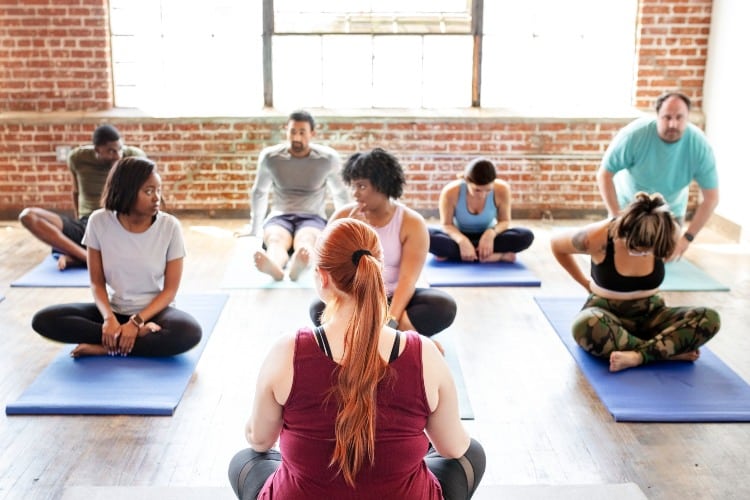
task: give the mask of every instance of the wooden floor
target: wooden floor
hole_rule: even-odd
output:
[[[568,484],[636,483],[649,499],[750,499],[750,424],[639,424],[614,422],[534,303],[533,295],[581,295],[577,285],[560,269],[549,252],[549,235],[557,226],[577,224],[570,221],[522,221],[536,232],[536,241],[521,259],[542,278],[542,288],[449,288],[459,305],[458,315],[451,330],[457,334],[459,354],[476,419],[465,423],[472,434],[484,444],[488,458],[484,484]],[[27,499],[60,498],[66,486],[134,486],[225,487],[228,460],[243,445],[243,425],[249,410],[258,363],[275,337],[309,323],[307,312],[314,290],[232,290],[226,307],[174,417],[1,416],[0,425],[0,498]],[[9,288],[8,284],[44,258],[48,250],[12,221],[0,222],[0,293],[6,297],[0,304],[0,400],[13,402],[61,348],[37,335],[30,329],[30,318],[36,310],[51,303],[91,299],[87,289],[59,289]],[[665,293],[668,304],[704,304],[719,309],[724,325],[710,347],[745,379],[750,381],[750,250],[704,230],[686,256],[732,288],[730,292]],[[184,219],[183,223],[188,249],[182,291],[218,290],[226,263],[235,242],[231,233],[244,223],[238,220]]]

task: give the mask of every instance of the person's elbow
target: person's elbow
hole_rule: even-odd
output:
[[[464,431],[460,439],[453,440],[447,443],[432,443],[436,450],[442,457],[452,459],[458,459],[464,456],[470,445],[470,436]]]
[[[257,452],[263,452],[267,451],[272,448],[275,443],[275,439],[271,439],[270,437],[266,436],[260,436],[256,433],[248,426],[246,429],[246,439],[249,444],[251,448]]]

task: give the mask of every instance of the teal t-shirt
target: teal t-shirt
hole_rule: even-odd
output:
[[[663,195],[676,217],[684,217],[687,207],[690,182],[695,180],[702,189],[718,189],[718,178],[713,151],[704,133],[692,123],[688,125],[681,139],[674,143],[666,143],[658,137],[656,117],[636,119],[618,132],[602,159],[602,163],[608,171],[615,173],[614,182],[620,206],[625,207],[639,190],[651,193],[659,192]]]

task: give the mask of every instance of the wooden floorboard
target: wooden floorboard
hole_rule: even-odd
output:
[[[457,349],[476,419],[465,424],[484,445],[488,456],[485,485],[570,485],[636,483],[649,499],[750,499],[750,424],[661,424],[615,423],[533,301],[534,295],[581,295],[580,291],[549,253],[549,235],[559,227],[578,224],[574,221],[522,221],[536,233],[535,245],[520,258],[543,279],[541,288],[448,288],[460,306],[455,323]],[[243,425],[250,407],[258,364],[275,338],[309,323],[308,309],[314,290],[232,290],[226,306],[181,403],[173,417],[5,416],[0,417],[0,499],[58,499],[66,488],[92,486],[227,487],[226,470],[231,456],[243,446]],[[7,285],[45,257],[49,250],[12,221],[0,221],[0,293],[6,297],[0,304],[2,348],[0,352],[0,399],[13,402],[61,348],[39,337],[29,326],[33,312],[51,303],[91,299],[87,289],[11,288]],[[732,288],[729,292],[665,292],[669,304],[705,304],[720,310],[723,328],[711,344],[711,349],[746,379],[750,381],[750,250],[706,230],[697,237],[687,257]],[[232,232],[245,222],[238,220],[183,219],[188,252],[182,291],[217,291],[234,243]]]

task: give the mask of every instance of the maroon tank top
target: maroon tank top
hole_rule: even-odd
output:
[[[399,498],[439,500],[442,496],[440,485],[423,460],[428,448],[428,441],[424,431],[429,411],[422,376],[422,343],[415,332],[405,332],[406,344],[403,353],[389,365],[389,373],[378,387],[375,447],[375,458],[373,466],[366,461],[356,478],[356,489],[348,486],[335,466],[329,466],[335,444],[334,424],[338,405],[333,396],[328,397],[330,387],[335,380],[337,364],[327,357],[319,347],[311,330],[305,327],[298,331],[295,344],[293,381],[290,393],[282,412],[283,424],[280,438],[281,466],[268,480],[261,491],[258,499],[382,499]]]

